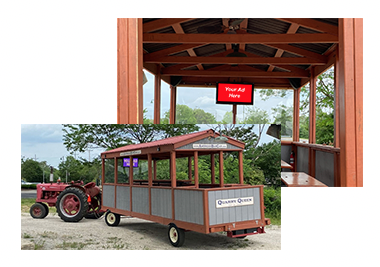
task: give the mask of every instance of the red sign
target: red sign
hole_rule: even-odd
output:
[[[253,84],[248,84],[228,83],[218,83],[217,86],[217,95],[216,93],[217,98],[216,103],[219,104],[241,104],[252,105],[253,103]]]

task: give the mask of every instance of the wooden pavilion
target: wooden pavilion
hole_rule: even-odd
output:
[[[177,86],[200,87],[214,87],[217,82],[237,82],[254,83],[255,88],[294,90],[293,141],[282,142],[285,159],[292,150],[295,154],[295,170],[305,172],[319,179],[327,176],[329,186],[363,186],[363,19],[353,18],[312,19],[308,18],[276,19],[206,19],[169,18],[159,19],[124,18],[117,20],[118,33],[117,52],[118,63],[117,100],[117,123],[143,123],[143,67],[155,75],[154,124],[160,122],[160,83],[162,79],[171,85],[170,123],[175,123],[176,94]],[[316,92],[316,78],[331,66],[335,66],[335,138],[333,147],[315,144]],[[299,142],[299,106],[300,88],[310,82],[310,120],[308,144]],[[234,122],[236,121],[236,104],[233,108]]]

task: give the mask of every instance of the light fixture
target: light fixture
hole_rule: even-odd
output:
[[[239,52],[239,45],[237,44],[232,44],[232,48],[234,52],[231,53],[226,55],[226,57],[246,57],[248,56],[244,53]]]

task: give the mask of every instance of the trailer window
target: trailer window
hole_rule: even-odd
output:
[[[105,173],[104,182],[107,183],[114,183],[115,179],[114,174],[115,166],[114,161],[115,163],[114,159],[105,159],[104,162],[105,169]]]
[[[117,161],[117,171],[118,169],[117,176],[117,183],[123,184],[124,183],[129,183],[129,167],[123,167],[123,158],[119,158]]]
[[[133,168],[133,180],[148,180],[148,162],[145,160],[140,160],[138,166]]]

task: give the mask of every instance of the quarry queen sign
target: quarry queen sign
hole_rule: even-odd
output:
[[[253,196],[249,197],[245,197],[226,199],[220,199],[216,200],[216,208],[235,207],[237,206],[252,205],[254,204],[254,200]]]

